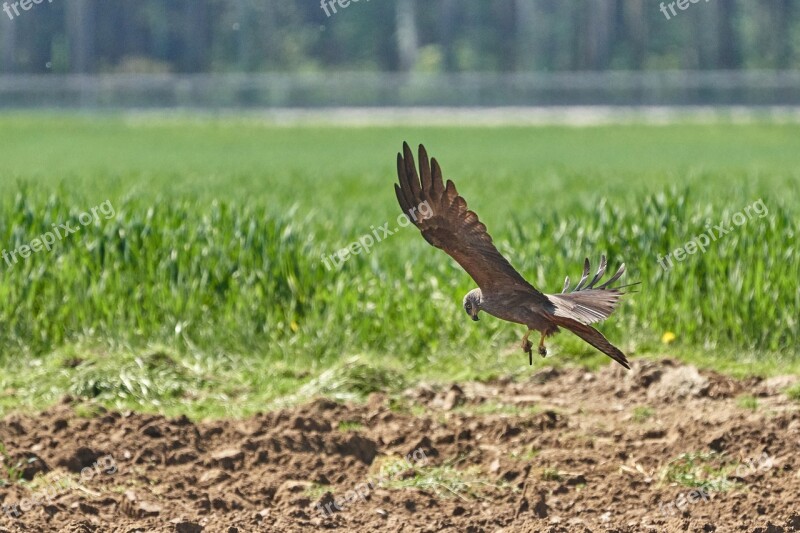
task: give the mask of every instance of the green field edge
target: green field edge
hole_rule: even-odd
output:
[[[372,392],[399,399],[405,389],[423,383],[436,387],[473,381],[488,382],[499,379],[525,382],[544,368],[581,369],[590,373],[612,363],[605,355],[585,351],[575,354],[556,347],[556,354],[545,358],[536,357],[530,367],[525,355],[514,346],[494,352],[438,355],[421,361],[406,357],[364,352],[317,360],[304,356],[291,361],[271,361],[251,355],[185,353],[155,345],[142,349],[109,353],[106,348],[69,347],[19,364],[7,358],[0,366],[0,416],[18,415],[35,416],[65,401],[89,416],[104,410],[113,410],[155,414],[171,417],[186,416],[193,420],[243,419],[262,413],[305,404],[320,396],[343,402],[364,402]],[[779,354],[730,353],[710,355],[691,347],[666,347],[630,356],[634,366],[642,360],[657,361],[668,359],[736,378],[800,375],[800,359]]]

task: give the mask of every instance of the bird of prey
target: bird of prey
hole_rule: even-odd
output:
[[[396,197],[404,213],[412,213],[417,207],[421,214],[425,205],[425,216],[415,217],[413,221],[427,242],[447,253],[468,273],[478,286],[463,298],[463,310],[475,321],[479,320],[478,313],[483,311],[500,319],[525,325],[528,329],[522,340],[522,347],[532,365],[532,345],[527,337],[534,331],[539,331],[541,335],[538,351],[543,357],[547,354],[545,339],[559,332],[559,328],[567,329],[626,368],[631,369],[626,356],[591,325],[606,319],[612,314],[619,302],[624,287],[609,287],[624,274],[625,264],[621,265],[615,274],[602,285],[596,286],[605,273],[607,263],[604,255],[596,274],[589,280],[590,266],[588,257],[585,261],[582,278],[571,292],[568,276],[560,294],[544,294],[525,280],[496,248],[485,226],[474,212],[468,209],[466,201],[460,196],[451,180],[443,181],[442,171],[435,158],[430,161],[424,146],[419,145],[419,175],[410,146],[404,142],[402,154],[397,154],[397,168],[399,184],[395,184]]]

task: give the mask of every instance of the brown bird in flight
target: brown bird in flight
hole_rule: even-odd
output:
[[[626,368],[631,369],[626,356],[591,325],[606,319],[612,314],[624,293],[620,289],[626,287],[608,287],[622,276],[626,267],[623,263],[614,275],[600,286],[595,286],[606,272],[606,257],[602,256],[598,271],[588,283],[590,268],[589,259],[585,260],[582,278],[572,292],[567,292],[570,285],[568,276],[561,294],[543,294],[525,280],[496,248],[485,226],[474,212],[470,211],[451,180],[443,181],[441,168],[435,158],[430,161],[424,146],[419,146],[419,176],[410,146],[404,142],[402,154],[398,153],[397,162],[399,185],[395,184],[397,198],[404,213],[412,213],[417,209],[426,216],[411,217],[427,242],[443,250],[460,264],[478,285],[463,298],[463,306],[466,313],[475,321],[479,320],[478,313],[484,311],[500,319],[525,325],[528,329],[522,340],[522,347],[532,364],[532,344],[527,340],[532,331],[539,331],[541,335],[538,351],[541,356],[546,356],[545,338],[559,332],[560,326],[567,329]]]

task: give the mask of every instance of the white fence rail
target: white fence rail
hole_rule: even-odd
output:
[[[394,74],[390,73],[171,75],[0,75],[0,109],[28,108],[299,108],[436,106],[440,107],[571,106],[800,106],[800,71],[743,71],[729,72],[660,71],[656,72],[588,72],[513,74],[472,73],[466,74]]]

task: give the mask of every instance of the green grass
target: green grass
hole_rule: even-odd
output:
[[[634,410],[632,414],[632,420],[637,423],[643,423],[652,417],[655,413],[654,409],[650,407],[646,406],[637,406]]]
[[[558,469],[549,467],[543,469],[541,473],[540,477],[542,481],[561,481],[564,477]]]
[[[297,400],[317,393],[359,399],[374,391],[394,391],[420,379],[483,379],[530,370],[518,347],[522,329],[488,317],[476,324],[466,320],[460,302],[473,283],[452,260],[428,245],[410,226],[329,272],[321,260],[386,222],[395,227],[399,210],[393,193],[395,154],[403,140],[425,143],[489,228],[499,248],[533,284],[548,292],[559,291],[565,274],[577,279],[584,256],[596,262],[602,253],[629,266],[624,280],[643,283],[602,330],[627,353],[653,355],[668,354],[737,374],[797,372],[800,366],[797,350],[800,266],[796,242],[800,227],[800,127],[791,125],[696,125],[577,128],[391,128],[275,127],[252,120],[179,117],[148,121],[137,116],[0,115],[0,248],[12,251],[64,222],[78,227],[81,213],[108,201],[115,211],[11,267],[0,259],[0,410],[43,407],[65,393],[103,405],[211,416],[245,415],[278,400]],[[760,199],[769,210],[665,272],[657,259]],[[608,360],[567,333],[551,341],[552,358],[536,364],[575,362],[594,368]],[[677,337],[668,347],[660,342],[667,330]]]
[[[340,421],[337,426],[337,429],[342,432],[346,432],[359,431],[365,427],[361,422],[355,421]]]
[[[750,410],[755,412],[758,408],[758,399],[750,395],[738,396],[736,402],[740,408]]]
[[[534,447],[526,448],[521,450],[513,451],[509,454],[512,459],[525,462],[529,462],[539,455],[540,451],[539,449]]]
[[[381,485],[384,489],[403,490],[413,489],[436,493],[439,498],[480,498],[484,491],[499,486],[488,482],[487,476],[480,471],[479,467],[472,467],[465,469],[457,469],[454,463],[447,462],[441,465],[411,464],[403,459],[389,458],[380,462],[380,471],[385,480]]]
[[[710,492],[721,492],[729,490],[735,486],[734,482],[728,479],[729,475],[735,472],[738,462],[715,452],[693,452],[682,454],[663,468],[661,475],[662,481],[677,483],[683,486],[701,488]]]
[[[331,489],[330,485],[321,484],[317,483],[313,483],[304,492],[311,500],[316,501],[320,499],[326,493],[330,491]]]
[[[791,399],[800,402],[800,384],[794,386],[789,388],[786,392],[786,395]]]
[[[0,471],[0,487],[11,485],[17,483],[21,480],[24,466],[21,461],[14,461],[12,457],[9,454],[4,443],[0,442],[0,458],[2,458],[2,471]]]

